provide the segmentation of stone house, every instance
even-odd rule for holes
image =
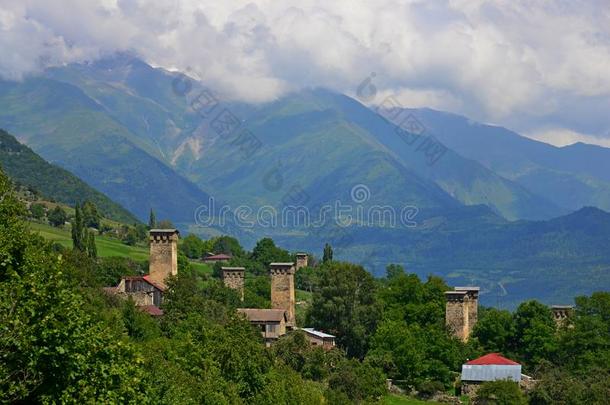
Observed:
[[[312,346],[319,346],[327,350],[329,350],[335,347],[335,336],[330,334],[325,333],[314,329],[315,328],[300,328],[305,334],[308,340]]]
[[[497,353],[489,353],[479,358],[469,361],[462,365],[461,380],[461,390],[463,395],[473,395],[481,384],[488,381],[503,380],[510,380],[520,384],[522,378],[521,369],[522,368],[520,364],[504,357]]]
[[[261,334],[267,346],[269,346],[281,336],[286,335],[287,315],[286,310],[280,309],[264,309],[242,308],[237,308],[238,313],[243,314],[250,323],[260,329]]]
[[[232,256],[227,254],[212,254],[202,258],[203,263],[213,263],[220,262],[222,263],[227,262],[232,259]]]
[[[162,302],[162,299],[165,287],[153,281],[149,275],[143,276],[123,276],[117,286],[104,288],[106,292],[113,294],[126,299],[129,297],[134,301],[135,305],[142,308],[146,312],[156,316],[162,315],[162,311],[158,308]]]

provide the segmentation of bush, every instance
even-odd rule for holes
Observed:
[[[43,205],[39,204],[32,204],[30,207],[30,213],[32,218],[39,220],[43,219],[45,215],[45,208]]]
[[[418,394],[421,398],[428,399],[432,397],[439,392],[444,392],[445,387],[443,383],[438,381],[425,381],[420,383],[417,388]]]
[[[50,224],[55,227],[59,227],[64,225],[68,218],[66,211],[59,206],[56,206],[55,208],[48,213],[48,219]]]
[[[355,359],[351,359],[342,361],[331,375],[328,382],[329,388],[333,391],[344,394],[354,403],[371,400],[376,400],[386,393],[385,381],[385,377],[382,372],[378,369],[365,362],[361,362]]]
[[[491,381],[483,383],[477,391],[476,397],[473,403],[477,405],[485,405],[489,404],[500,405],[524,405],[528,403],[525,396],[521,391],[517,383],[509,380],[499,380],[497,381]]]

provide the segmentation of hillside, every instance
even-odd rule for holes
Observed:
[[[44,197],[73,206],[77,203],[88,201],[94,202],[103,216],[116,221],[127,223],[137,222],[137,220],[131,213],[66,170],[47,162],[25,145],[20,144],[12,135],[0,129],[0,165],[5,172],[13,181],[41,192]]]

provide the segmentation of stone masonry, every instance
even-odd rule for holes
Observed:
[[[271,289],[271,303],[273,309],[285,309],[287,316],[287,321],[286,326],[293,329],[296,325],[295,318],[295,293],[294,280],[295,268],[294,263],[270,263]]]
[[[149,234],[150,244],[149,271],[149,276],[152,281],[165,287],[165,279],[171,275],[177,275],[178,271],[177,261],[179,232],[175,229],[152,229]]]
[[[570,305],[552,305],[551,308],[554,320],[557,326],[563,325],[567,318],[573,314],[574,307]]]
[[[225,286],[229,288],[237,290],[240,295],[242,302],[244,299],[244,289],[245,271],[245,267],[222,267],[222,278]]]
[[[457,287],[452,291],[445,292],[446,302],[446,324],[453,334],[464,342],[468,341],[470,335],[478,318],[478,299],[479,287]]]
[[[307,267],[308,265],[308,257],[307,253],[296,253],[296,270],[299,270],[300,268]]]
[[[469,286],[467,287],[454,287],[454,291],[466,291],[468,299],[468,337],[472,333],[473,329],[476,324],[478,320],[478,299],[480,288],[478,287]]]

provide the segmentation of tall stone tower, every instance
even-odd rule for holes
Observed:
[[[470,286],[465,287],[455,287],[454,290],[457,291],[464,291],[467,293],[468,303],[468,337],[471,333],[478,320],[478,299],[479,295],[480,287]]]
[[[468,318],[467,293],[464,291],[445,291],[446,305],[446,312],[445,316],[446,324],[450,331],[458,338],[463,341],[467,341],[468,337]]]
[[[303,253],[299,252],[300,253],[296,253],[296,270],[299,270],[300,268],[307,267],[308,265],[308,257],[307,253]]]
[[[172,275],[177,275],[178,271],[177,261],[178,253],[177,247],[179,236],[179,232],[175,229],[152,229],[149,234],[150,244],[149,271],[149,276],[152,281],[164,286],[166,278]]]
[[[467,342],[478,319],[478,301],[479,287],[457,287],[452,291],[445,292],[446,302],[446,324],[453,334],[464,342]]]
[[[273,309],[284,309],[287,314],[287,327],[296,327],[295,316],[295,293],[294,280],[295,268],[294,263],[270,263],[271,289],[271,303]]]
[[[240,295],[242,302],[244,299],[244,289],[245,271],[245,267],[221,267],[222,273],[222,278],[225,286],[229,288],[237,290]]]
[[[570,305],[552,305],[551,308],[554,320],[557,326],[563,325],[567,319],[571,316],[574,310],[574,307]]]

